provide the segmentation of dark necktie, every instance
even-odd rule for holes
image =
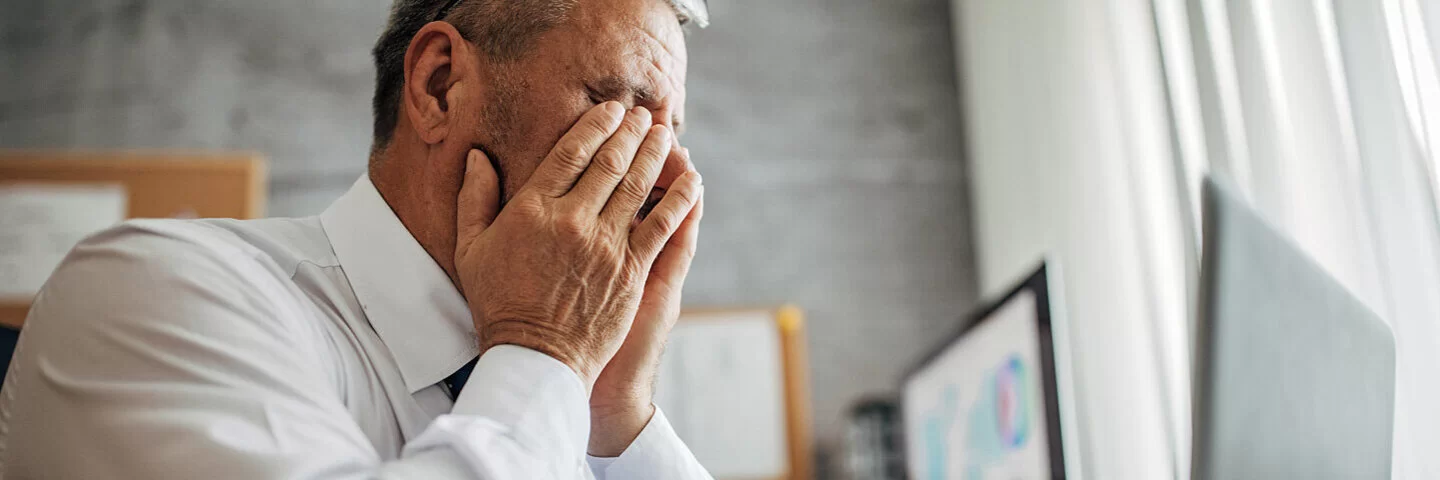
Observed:
[[[478,357],[470,361],[444,380],[444,384],[449,390],[452,399],[457,399],[469,378],[476,364]]]

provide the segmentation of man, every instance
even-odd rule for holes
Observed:
[[[655,372],[669,330],[678,315],[681,288],[696,245],[703,187],[673,132],[682,123],[686,57],[681,23],[704,14],[691,0],[399,0],[376,50],[375,138],[368,174],[320,217],[253,221],[134,221],[94,236],[74,249],[35,300],[0,399],[0,470],[6,478],[483,478],[709,478],[651,402]]]

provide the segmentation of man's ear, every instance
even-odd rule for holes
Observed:
[[[413,38],[406,53],[404,65],[404,83],[401,108],[421,140],[430,145],[439,144],[449,135],[456,119],[451,106],[463,90],[462,83],[477,78],[474,62],[463,61],[474,57],[469,46],[454,26],[446,22],[432,22],[421,28]]]

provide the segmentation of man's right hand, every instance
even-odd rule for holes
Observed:
[[[561,140],[507,205],[497,213],[498,178],[488,158],[477,150],[470,152],[464,184],[460,192],[455,264],[462,291],[468,301],[483,352],[502,343],[529,348],[548,355],[572,367],[589,389],[624,341],[637,311],[648,272],[659,253],[699,198],[700,177],[691,171],[675,181],[657,207],[633,230],[630,225],[656,183],[673,141],[673,134],[666,126],[652,125],[649,111],[637,108],[627,113],[617,102],[606,102],[587,112]]]

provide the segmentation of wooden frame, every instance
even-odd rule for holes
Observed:
[[[787,456],[789,465],[789,474],[775,480],[812,480],[814,476],[814,444],[809,371],[810,372],[804,312],[793,304],[775,308],[735,309],[687,309],[681,316],[681,322],[714,321],[708,319],[722,314],[765,312],[773,318],[779,333],[783,366],[783,390],[785,398]],[[690,319],[686,317],[707,317]]]
[[[811,405],[808,353],[803,312],[796,306],[785,306],[776,311],[776,320],[780,330],[785,368],[785,387],[787,415],[787,429],[791,466],[790,480],[809,480],[813,478],[813,466],[814,462]]]
[[[160,218],[177,217],[253,219],[263,216],[266,196],[266,170],[263,157],[257,153],[175,152],[149,152],[139,151],[113,152],[0,150],[0,184],[121,184],[127,191],[127,218]],[[0,303],[0,325],[18,328],[22,326],[29,304]]]

